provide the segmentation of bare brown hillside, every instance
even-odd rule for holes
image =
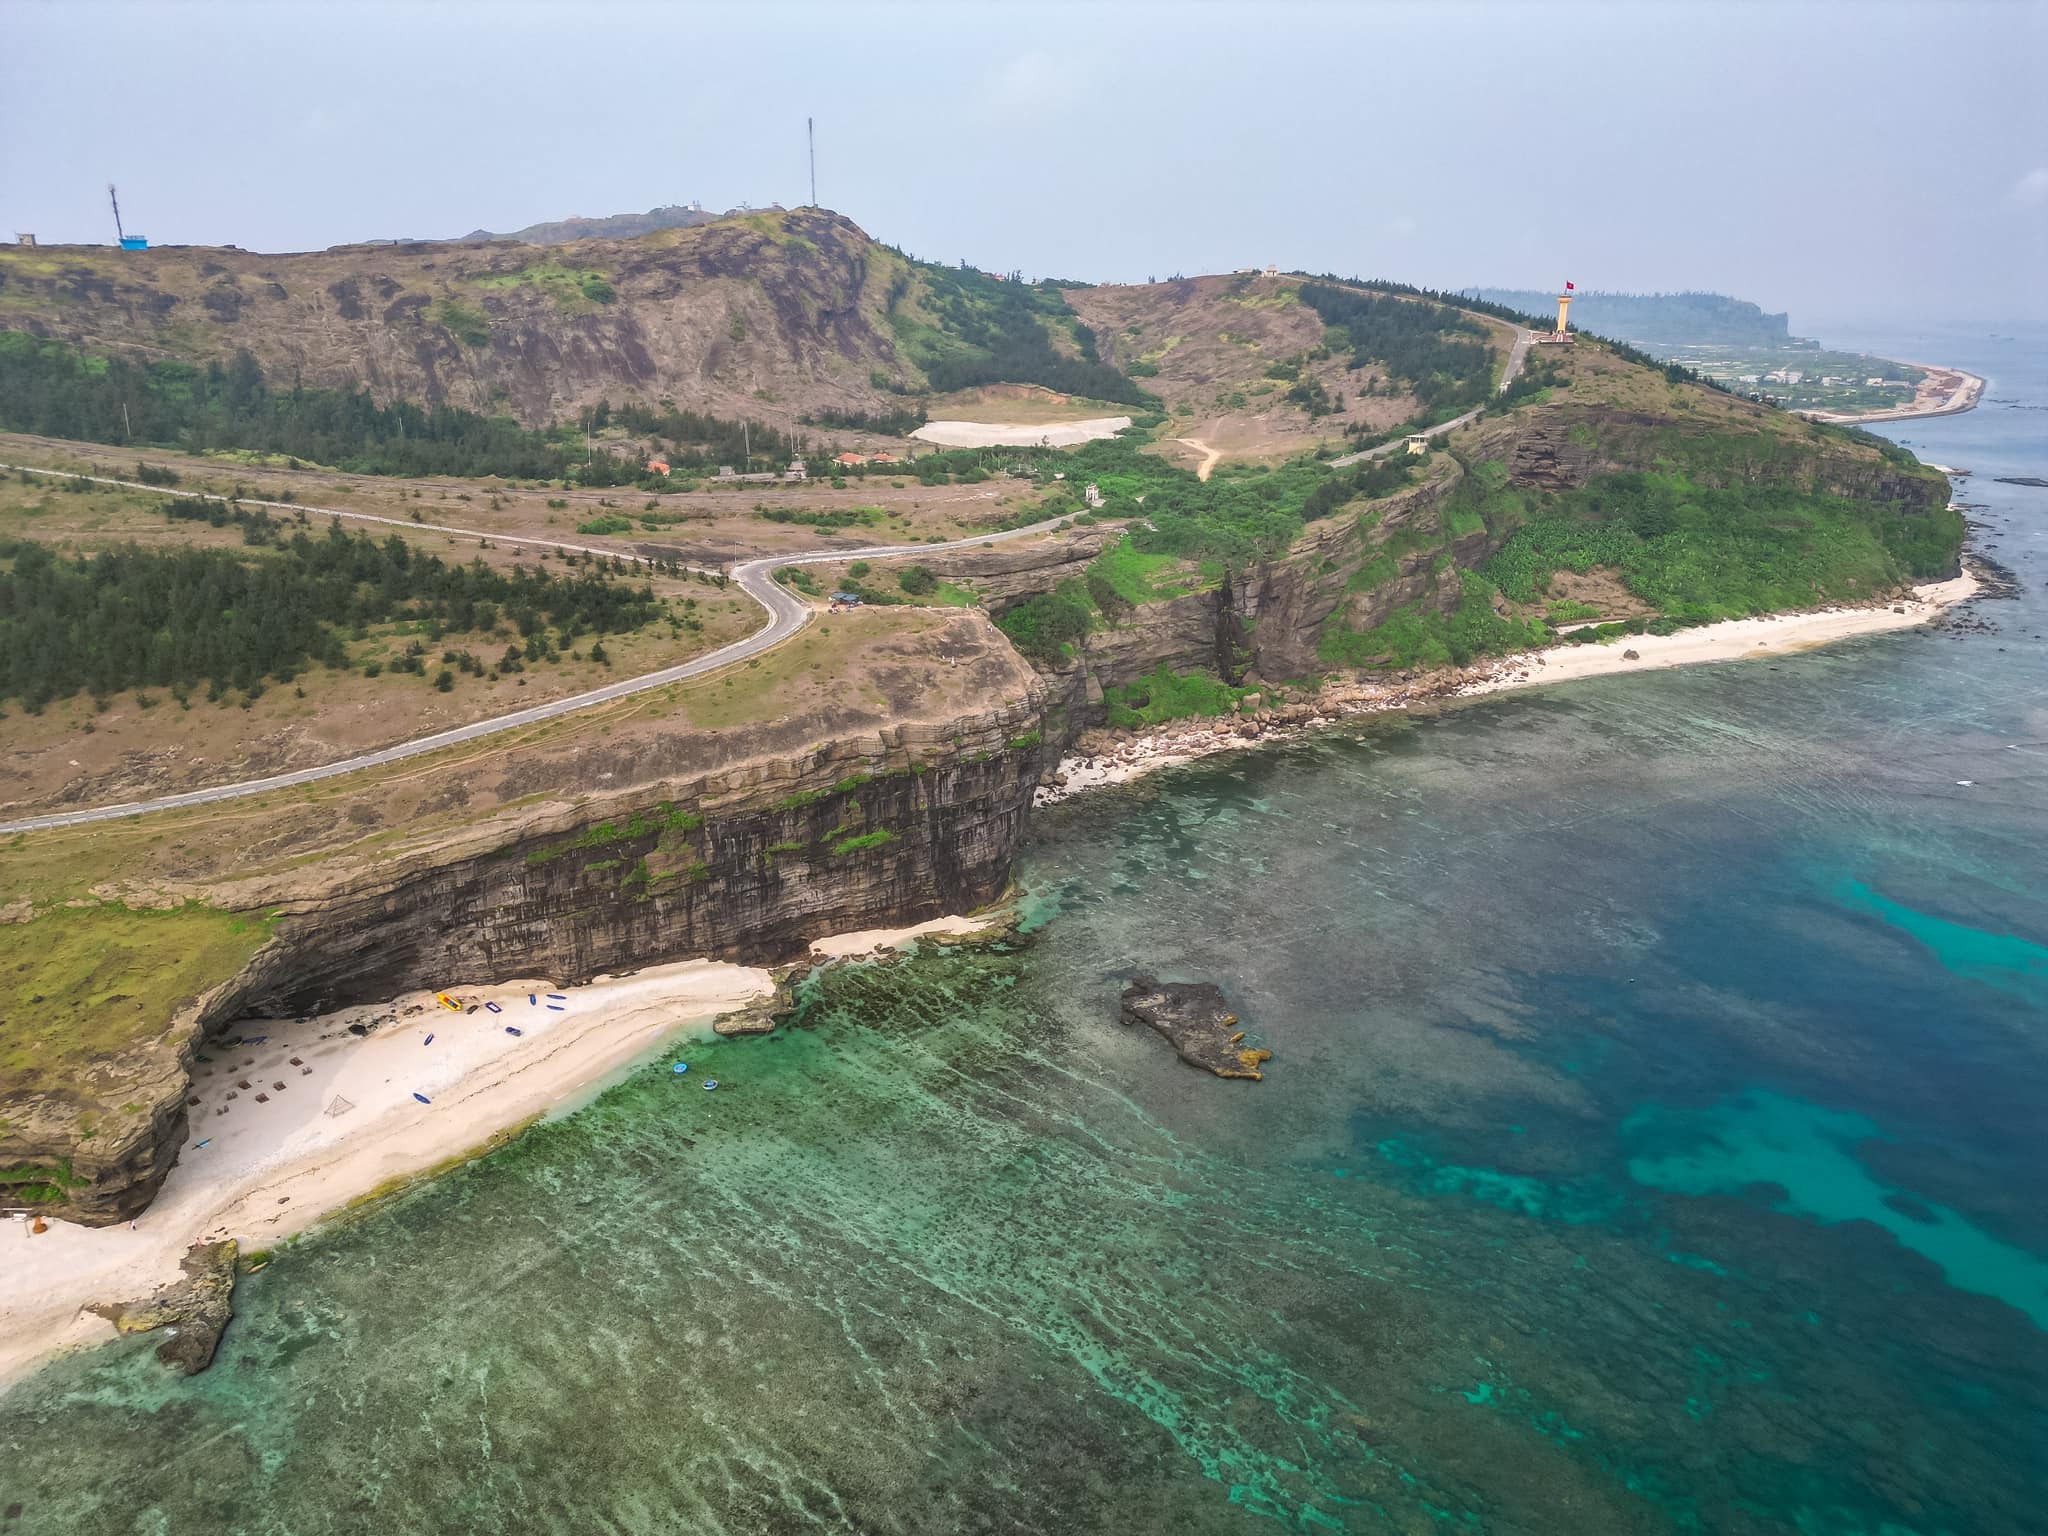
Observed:
[[[270,256],[231,248],[173,247],[129,253],[98,246],[0,248],[0,327],[61,339],[90,352],[204,362],[248,349],[274,383],[368,388],[380,404],[405,399],[513,415],[531,426],[569,417],[600,398],[662,400],[723,416],[788,421],[816,408],[887,409],[903,402],[875,386],[875,376],[917,384],[918,374],[899,358],[887,315],[890,292],[909,265],[838,215],[806,210],[748,215],[624,240],[588,240],[565,246],[421,243]]]
[[[1349,426],[1378,434],[1413,416],[1417,401],[1379,364],[1352,370],[1347,352],[1326,347],[1323,319],[1299,300],[1299,279],[1248,273],[1187,278],[1160,284],[1108,286],[1070,291],[1067,300],[1096,334],[1101,355],[1162,397],[1177,434],[1198,438],[1226,456],[1273,456],[1299,452],[1322,440],[1336,441]],[[1316,417],[1287,395],[1296,380],[1315,380],[1343,409]],[[1291,368],[1293,379],[1274,375]]]

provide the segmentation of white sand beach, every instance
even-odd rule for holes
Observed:
[[[460,1012],[424,992],[297,1022],[247,1020],[206,1049],[194,1076],[187,1141],[159,1196],[134,1225],[92,1228],[54,1220],[37,1236],[25,1220],[0,1222],[0,1385],[61,1350],[114,1337],[113,1324],[82,1310],[87,1304],[131,1301],[179,1278],[179,1261],[194,1242],[234,1237],[248,1250],[269,1247],[366,1194],[482,1149],[495,1137],[579,1102],[662,1043],[710,1039],[713,1018],[770,994],[774,984],[765,970],[702,960],[653,967],[571,988],[521,981],[452,990]]]
[[[949,915],[901,928],[865,930],[816,940],[810,946],[810,954],[821,960],[853,958],[871,955],[883,950],[899,950],[928,935],[960,936],[987,932],[1002,920]]]
[[[1727,621],[1662,636],[1624,636],[1602,643],[1568,644],[1497,658],[1462,669],[1450,669],[1405,682],[1344,681],[1325,686],[1310,706],[1295,709],[1286,720],[1203,719],[1181,722],[1134,739],[1104,741],[1104,733],[1092,733],[1058,766],[1059,781],[1036,791],[1035,805],[1051,805],[1088,789],[1118,784],[1206,756],[1284,739],[1347,717],[1634,671],[1789,655],[1851,637],[1923,625],[1977,590],[1977,578],[1966,572],[1947,581],[1917,586],[1909,597],[1870,607],[1836,608]]]
[[[1912,597],[1879,607],[1830,609],[1728,621],[1663,635],[1625,636],[1609,642],[1558,646],[1496,663],[1490,675],[1459,691],[1467,697],[1518,687],[1545,685],[1623,672],[1792,654],[1851,637],[1913,627],[1928,622],[1944,609],[1971,596],[1977,588],[1977,579],[1966,572],[1948,581],[1917,586]]]

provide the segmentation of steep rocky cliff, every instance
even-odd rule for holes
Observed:
[[[873,742],[831,742],[803,764],[758,764],[674,788],[659,801],[638,795],[606,805],[604,817],[527,829],[516,840],[482,854],[425,863],[330,893],[280,922],[277,940],[236,984],[221,1010],[307,1013],[427,984],[476,984],[533,974],[573,983],[597,974],[697,956],[770,964],[796,957],[811,940],[830,933],[911,922],[987,904],[1003,893],[1043,754],[1040,709],[1000,706],[939,727],[908,727],[878,752]]]
[[[319,1011],[431,985],[481,984],[534,975],[564,982],[702,955],[765,964],[796,958],[813,938],[975,909],[1002,896],[1045,752],[1037,699],[966,715],[941,727],[907,726],[891,740],[833,741],[798,763],[766,763],[671,787],[666,797],[618,796],[596,814],[533,825],[499,848],[443,861],[425,860],[288,905],[269,944],[240,975],[187,1008],[164,1039],[120,1063],[121,1091],[146,1110],[81,1139],[76,1103],[58,1098],[10,1103],[0,1139],[0,1166],[46,1169],[65,1197],[39,1208],[90,1224],[128,1219],[153,1199],[187,1134],[185,1099],[194,1052],[243,1017]]]
[[[80,1074],[0,1087],[0,1167],[40,1210],[98,1224],[124,1219],[149,1204],[187,1140],[186,1099],[194,1053],[250,1015],[300,1014],[418,989],[538,976],[564,983],[700,955],[765,964],[796,958],[813,938],[973,909],[1001,897],[1047,752],[1051,688],[1024,667],[979,614],[873,614],[844,619],[829,646],[820,633],[798,637],[751,677],[761,694],[738,724],[715,725],[736,694],[716,678],[660,706],[632,700],[482,762],[455,759],[370,786],[340,806],[316,796],[249,806],[225,846],[218,826],[188,851],[190,882],[156,896],[265,915],[270,939],[243,968]],[[845,675],[816,680],[827,657],[845,664]]]

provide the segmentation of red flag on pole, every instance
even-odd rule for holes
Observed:
[[[1565,285],[1567,291],[1575,291],[1575,284],[1568,280]]]

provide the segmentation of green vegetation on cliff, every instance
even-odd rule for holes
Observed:
[[[97,1060],[161,1034],[181,1005],[236,974],[269,936],[263,920],[194,904],[167,911],[142,911],[107,903],[50,909],[26,923],[0,925],[0,1081],[12,1088],[77,1079]]]
[[[1177,672],[1162,664],[1148,675],[1121,686],[1105,688],[1103,700],[1107,725],[1129,729],[1149,728],[1176,719],[1219,716],[1233,712],[1249,690],[1228,684],[1210,674],[1199,672]]]
[[[1401,606],[1368,630],[1352,630],[1334,613],[1320,638],[1319,655],[1332,665],[1402,667],[1443,665],[1542,644],[1551,634],[1538,616],[1514,611],[1544,604],[1552,622],[1598,617],[1598,608],[1581,602],[1545,603],[1555,573],[1606,571],[1655,615],[1641,622],[1653,631],[1844,601],[1869,601],[1916,580],[1939,577],[1953,568],[1964,530],[1960,514],[1807,492],[1782,484],[1703,485],[1682,472],[1610,472],[1566,493],[1511,488],[1500,463],[1476,465],[1443,513],[1436,533],[1402,532],[1351,578],[1351,590],[1370,590],[1394,578],[1402,557],[1436,551],[1431,597]],[[1457,570],[1448,553],[1453,540],[1483,528],[1500,540],[1498,551],[1475,570]],[[1695,457],[1709,461],[1727,446],[1707,438]]]
[[[1831,601],[1869,599],[1911,581],[1941,576],[1951,569],[1964,531],[1961,514],[1951,509],[1922,512],[1763,485],[1701,486],[1681,473],[1620,473],[1598,477],[1576,491],[1541,498],[1483,572],[1511,602],[1535,602],[1555,571],[1612,568],[1630,591],[1668,617],[1696,623],[1808,607]]]
[[[1447,613],[1426,602],[1400,606],[1381,623],[1365,631],[1350,631],[1337,622],[1326,627],[1319,650],[1322,659],[1336,665],[1358,668],[1463,665],[1481,656],[1541,645],[1549,639],[1549,632],[1541,622],[1503,617],[1493,608],[1494,584],[1475,572],[1456,572],[1458,598]]]

